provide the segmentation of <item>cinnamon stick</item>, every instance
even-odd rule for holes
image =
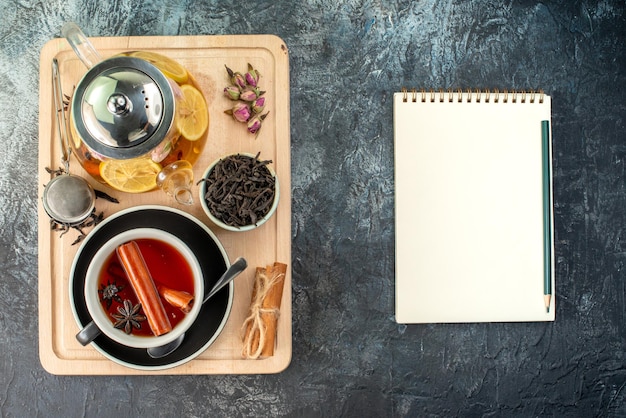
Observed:
[[[264,268],[257,267],[255,275],[255,281],[251,301],[250,314],[244,323],[244,356],[248,358],[264,358],[273,356],[276,342],[277,324],[279,316],[287,264],[277,262]]]
[[[172,330],[170,322],[162,303],[153,280],[138,245],[134,240],[117,247],[117,255],[125,271],[131,285],[140,303],[147,318],[150,328],[155,336],[162,335]]]
[[[195,299],[193,295],[185,291],[179,290],[175,290],[162,285],[157,288],[159,294],[172,306],[180,309],[184,313],[189,313],[193,306]]]
[[[271,278],[276,277],[276,281],[265,298],[262,305],[264,309],[260,314],[266,327],[266,338],[262,353],[262,357],[268,357],[274,354],[279,309],[280,309],[284,284],[284,280],[287,266],[285,264],[275,263],[272,267],[268,266],[266,273]],[[275,308],[276,313],[272,312]]]
[[[259,347],[261,336],[261,331],[260,326],[265,327],[259,312],[258,311],[262,304],[256,301],[257,297],[257,288],[258,290],[260,280],[266,275],[266,268],[262,267],[257,267],[255,271],[255,280],[253,287],[249,317],[244,323],[245,327],[245,334],[243,339],[244,343],[244,356],[248,358],[258,358],[262,353],[262,347]]]

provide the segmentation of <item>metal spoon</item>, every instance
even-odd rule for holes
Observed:
[[[247,267],[247,263],[244,258],[240,257],[227,269],[216,283],[208,294],[207,294],[202,302],[203,305],[222,288],[227,285]],[[183,333],[176,339],[164,345],[156,347],[151,347],[147,349],[148,355],[153,358],[161,358],[167,356],[178,348],[183,342],[185,334]]]
[[[69,139],[59,71],[58,62],[55,57],[52,62],[52,77],[58,134],[61,146],[61,156],[65,173],[54,177],[46,186],[43,192],[42,203],[47,214],[53,219],[61,224],[76,225],[85,220],[93,211],[95,204],[95,192],[89,183],[82,177],[70,175],[69,170],[69,163],[71,151],[69,144]]]

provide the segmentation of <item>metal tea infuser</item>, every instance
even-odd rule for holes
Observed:
[[[58,223],[66,225],[76,225],[88,218],[95,208],[95,191],[85,179],[79,176],[70,175],[69,164],[71,149],[69,145],[69,136],[66,121],[58,63],[55,57],[52,64],[52,77],[58,134],[60,139],[62,160],[64,167],[64,173],[56,176],[45,186],[42,198],[43,207],[49,216]]]

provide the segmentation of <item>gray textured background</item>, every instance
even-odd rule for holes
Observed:
[[[625,167],[626,7],[624,1],[393,1],[321,0],[301,3],[284,0],[238,2],[235,6],[216,1],[168,0],[0,0],[0,144],[0,389],[0,416],[332,416],[626,416],[625,220],[626,216]],[[44,372],[38,360],[37,287],[37,147],[39,50],[70,19],[95,36],[272,33],[283,38],[290,50],[293,217],[293,361],[284,373],[266,376],[57,377]],[[426,87],[543,88],[553,97],[554,172],[557,272],[556,323],[401,326],[393,320],[394,265],[392,92],[404,86]]]

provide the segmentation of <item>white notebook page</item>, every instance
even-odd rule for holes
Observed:
[[[529,95],[522,104],[520,94],[514,104],[510,95],[506,104],[501,94],[497,104],[492,94],[487,104],[485,93],[481,94],[481,101],[477,102],[477,93],[472,93],[468,104],[466,92],[459,104],[456,92],[451,103],[446,92],[441,103],[437,92],[432,103],[428,93],[423,103],[419,92],[414,103],[411,94],[394,93],[396,260],[396,321],[402,323],[545,321],[554,321],[554,266],[552,266],[552,305],[547,313],[544,301],[542,163],[541,120],[550,120],[550,97],[537,95],[531,104]]]

